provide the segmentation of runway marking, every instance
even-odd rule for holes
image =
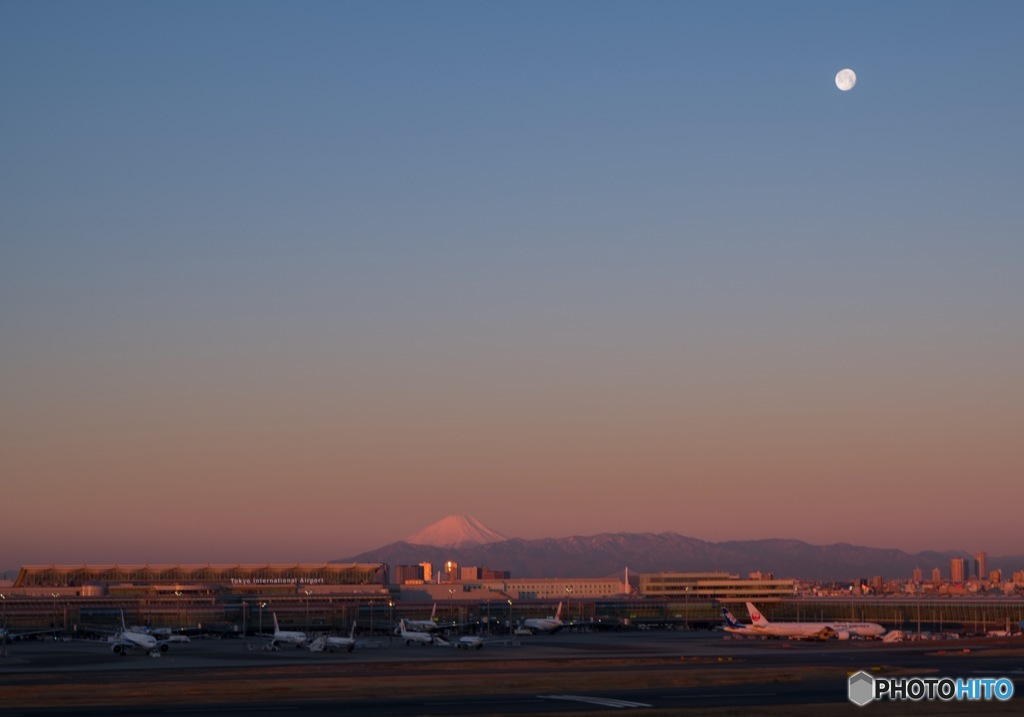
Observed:
[[[604,698],[578,695],[538,695],[539,698],[544,699],[581,702],[600,706],[618,708],[630,708],[653,707],[649,704],[608,698]]]
[[[431,706],[441,706],[464,705],[471,703],[477,705],[488,705],[531,704],[536,703],[536,699],[505,700],[496,700],[489,698],[482,698],[475,700],[472,699],[460,700],[436,701],[424,702],[424,705]]]
[[[197,712],[251,712],[255,709],[262,711],[296,711],[300,708],[297,706],[272,706],[255,708],[251,706],[225,706],[221,707],[213,706],[198,706],[194,707],[171,708],[162,710],[164,713],[173,714],[178,713],[185,714]]]
[[[717,698],[727,698],[734,697],[740,694],[745,697],[772,697],[777,696],[777,693],[771,692],[761,692],[759,693],[729,693],[707,694],[695,694],[689,695],[685,694],[671,695],[667,695],[664,699],[694,699]]]
[[[702,700],[706,698],[734,698],[737,694],[741,694],[745,698],[773,698],[778,692],[723,692],[712,694],[670,694],[665,700]]]

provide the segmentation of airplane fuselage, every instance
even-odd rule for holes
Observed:
[[[559,602],[555,615],[553,617],[541,618],[529,618],[523,621],[522,627],[528,629],[533,632],[555,633],[563,627],[563,623],[560,617],[563,603]]]
[[[129,630],[123,630],[112,639],[112,651],[117,654],[125,654],[129,649],[146,651],[150,653],[165,652],[169,650],[169,644],[165,641],[159,641],[151,634]]]
[[[408,630],[405,622],[403,619],[399,624],[399,633],[401,638],[405,641],[407,645],[411,645],[415,643],[423,645],[440,644],[441,640],[426,632]]]
[[[733,626],[753,630],[757,632],[744,634],[759,634],[774,637],[782,637],[798,639],[833,639],[846,640],[852,637],[871,638],[881,637],[886,631],[884,627],[876,623],[848,621],[808,622],[769,622],[752,603],[747,603],[747,608],[753,622],[752,626]]]
[[[273,644],[286,644],[300,647],[304,645],[306,641],[306,636],[304,632],[288,631],[276,631],[273,636],[272,641]]]
[[[522,624],[523,627],[535,632],[555,632],[563,627],[562,621],[556,618],[531,618],[525,620]]]

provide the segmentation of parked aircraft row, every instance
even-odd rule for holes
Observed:
[[[745,636],[770,637],[801,639],[814,639],[825,640],[829,639],[848,640],[855,637],[872,639],[881,637],[887,630],[877,623],[844,621],[814,622],[769,622],[752,603],[747,602],[746,606],[753,624],[747,625],[739,623],[727,608],[722,607],[722,614],[725,621],[724,630],[730,633]]]
[[[751,602],[746,605],[752,621],[750,625],[739,623],[727,608],[722,608],[725,631],[734,635],[799,639],[827,639],[848,640],[852,638],[881,638],[886,629],[877,623],[846,621],[808,622],[769,622]],[[133,649],[156,655],[167,652],[172,642],[188,642],[188,637],[168,632],[157,633],[145,627],[126,627],[123,611],[121,617],[121,629],[109,638],[114,654],[125,654]],[[323,635],[310,640],[304,631],[281,630],[276,614],[272,612],[274,632],[270,637],[269,647],[275,649],[283,645],[292,645],[298,648],[306,647],[312,651],[354,650],[356,622],[347,637]],[[438,624],[430,620],[432,628],[420,629],[428,621],[408,621],[401,619],[396,632],[407,645],[458,647],[462,649],[480,649],[486,644],[482,637],[471,635],[460,636],[454,643],[437,633]],[[531,618],[524,621],[519,629],[533,633],[540,632],[555,633],[563,627],[561,617],[562,603],[559,603],[555,615],[547,618]],[[5,630],[1,637],[8,639],[11,635]]]

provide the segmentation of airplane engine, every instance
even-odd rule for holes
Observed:
[[[166,653],[169,649],[169,645],[166,643],[161,643],[159,647],[159,651],[162,653]]]
[[[835,638],[839,640],[851,640],[851,633],[847,631],[841,631],[843,630],[835,632]]]
[[[114,654],[123,654],[124,650],[123,646],[119,644],[115,644],[112,646],[112,650]]]

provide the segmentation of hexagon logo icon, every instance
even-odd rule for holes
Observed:
[[[869,674],[859,670],[858,672],[850,676],[848,686],[848,697],[850,701],[859,706],[864,706],[871,702],[874,698],[874,678]]]

